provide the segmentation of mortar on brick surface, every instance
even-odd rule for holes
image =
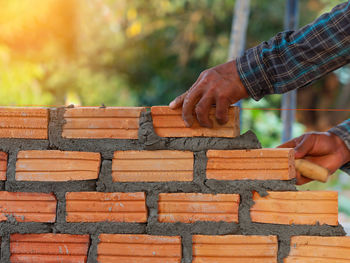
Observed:
[[[253,204],[252,191],[256,191],[265,196],[268,191],[296,191],[295,180],[285,181],[262,181],[258,180],[226,181],[220,181],[206,178],[206,150],[211,149],[225,150],[234,149],[257,149],[262,148],[254,133],[250,132],[235,138],[207,138],[203,137],[191,138],[162,138],[155,134],[152,122],[152,117],[150,112],[141,113],[139,133],[139,140],[111,139],[66,139],[61,136],[64,123],[64,116],[65,108],[50,108],[49,133],[49,140],[7,139],[0,139],[0,150],[9,153],[9,157],[7,173],[7,181],[0,186],[2,190],[13,191],[54,193],[58,202],[56,223],[19,223],[12,217],[7,222],[0,222],[0,233],[2,237],[1,256],[1,262],[9,262],[10,252],[9,234],[14,233],[49,233],[90,234],[91,243],[88,254],[88,263],[96,263],[97,256],[98,234],[103,233],[147,234],[152,235],[181,236],[183,249],[183,262],[190,263],[192,258],[192,234],[217,235],[232,234],[255,235],[277,235],[279,240],[278,262],[282,263],[282,259],[288,255],[290,247],[290,237],[296,235],[335,236],[341,236],[345,234],[341,226],[314,225],[283,225],[252,223],[250,216],[250,209]],[[162,182],[114,183],[111,176],[113,152],[117,150],[188,150],[194,152],[194,182]],[[19,150],[54,150],[100,152],[102,156],[99,180],[64,182],[15,182],[15,173],[16,157]],[[134,223],[103,222],[93,223],[66,223],[65,198],[65,192],[96,191],[105,192],[146,192],[146,202],[148,209],[148,223]],[[181,223],[158,223],[158,194],[163,193],[177,193],[175,192],[194,193],[233,193],[240,194],[241,198],[239,210],[239,223],[215,222],[198,222],[189,224]]]

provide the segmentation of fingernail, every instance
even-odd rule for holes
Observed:
[[[188,128],[192,126],[193,122],[193,120],[188,121],[184,120],[186,128],[187,127]]]
[[[175,101],[171,101],[173,102],[170,102],[169,106],[170,108],[174,108],[175,106]]]

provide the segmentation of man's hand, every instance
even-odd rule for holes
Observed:
[[[172,101],[168,106],[172,109],[176,109],[182,107],[182,117],[187,127],[192,126],[194,119],[193,113],[195,112],[197,120],[201,126],[211,128],[213,124],[209,117],[209,111],[214,103],[216,106],[216,119],[221,124],[227,123],[228,119],[228,110],[230,105],[237,102],[241,99],[249,97],[248,93],[240,80],[236,67],[236,61],[232,61],[227,63],[220,65],[202,72],[197,80],[189,90]]]
[[[323,167],[328,169],[331,175],[332,174],[343,165],[350,161],[350,152],[343,141],[339,137],[334,134],[327,132],[321,132],[319,133],[314,132],[310,133],[307,133],[290,141],[283,144],[278,147],[281,148],[295,148],[295,159],[305,159],[310,161]],[[297,184],[301,185],[309,182],[313,180],[304,177],[297,172]]]

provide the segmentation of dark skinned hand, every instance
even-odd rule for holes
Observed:
[[[345,144],[337,135],[327,132],[311,132],[303,135],[285,143],[277,147],[280,148],[295,148],[295,159],[305,159],[310,161],[323,167],[328,169],[331,175],[338,169],[345,164],[350,161],[350,152]],[[297,185],[301,185],[309,182],[313,180],[304,177],[299,173],[297,171]]]
[[[237,70],[235,61],[230,61],[232,62],[225,63],[202,72],[197,80],[188,91],[178,97],[169,104],[170,109],[176,109],[182,107],[182,117],[187,127],[191,127],[194,121],[194,117],[196,118],[201,126],[211,128],[213,124],[209,117],[209,112],[213,104],[216,105],[216,118],[219,124],[225,124],[228,120],[228,110],[231,104],[235,103],[240,100],[249,96],[239,77]]]

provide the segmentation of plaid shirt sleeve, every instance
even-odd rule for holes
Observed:
[[[287,92],[291,90],[305,86],[326,74],[350,62],[350,0],[337,6],[329,13],[324,14],[312,23],[296,31],[288,31],[280,33],[268,41],[248,50],[240,57],[236,61],[238,72],[241,80],[251,97],[257,100],[269,94],[278,94]],[[350,151],[350,119],[343,123],[329,130],[340,137],[345,143]],[[341,168],[350,174],[350,162]]]
[[[288,31],[277,34],[274,38],[255,47],[247,50],[243,55],[236,60],[238,72],[243,83],[251,97],[258,100],[268,94],[284,93],[291,90],[305,86],[326,74],[350,62],[350,0],[335,7],[330,13],[326,13],[310,24],[296,31]]]

